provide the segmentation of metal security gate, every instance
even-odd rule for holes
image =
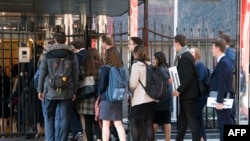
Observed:
[[[37,113],[38,100],[36,92],[33,86],[33,75],[36,69],[36,64],[37,58],[39,54],[42,50],[39,41],[45,36],[44,32],[32,32],[27,28],[23,28],[19,25],[14,28],[10,23],[7,27],[5,23],[0,23],[0,48],[1,52],[0,54],[1,80],[0,78],[1,84],[0,100],[1,102],[1,113],[0,117],[1,121],[1,129],[0,136],[4,137],[21,136],[27,135],[29,137],[33,137],[36,133],[36,125],[38,122],[37,117],[42,116]]]

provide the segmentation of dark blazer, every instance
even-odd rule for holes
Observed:
[[[218,92],[217,99],[216,101],[219,103],[223,103],[223,98],[225,98],[226,97],[228,92],[232,95],[229,96],[232,98],[234,97],[233,94],[232,82],[233,78],[233,69],[234,69],[232,65],[230,64],[232,64],[229,59],[225,56],[223,57],[222,57],[216,66],[211,76],[210,83],[210,91],[216,91]]]
[[[109,77],[110,67],[106,66],[108,65],[104,65],[100,67],[99,83],[98,84],[98,94],[102,95],[101,96],[101,100],[107,100],[107,97],[106,90],[108,86],[109,82]]]
[[[173,111],[173,101],[172,90],[172,86],[171,84],[167,84],[167,96],[160,100],[159,101],[156,106],[155,109],[157,111],[161,111],[166,110]],[[168,66],[162,65],[157,68],[156,69],[157,73],[160,75],[163,80],[168,81],[170,77],[168,68],[166,67]]]
[[[181,85],[177,88],[177,90],[180,94],[179,98],[180,97],[182,99],[189,99],[196,98],[198,95],[198,87],[197,76],[195,72],[195,62],[194,58],[191,54],[190,52],[185,52],[185,53],[181,55],[180,59],[178,62],[177,69]]]

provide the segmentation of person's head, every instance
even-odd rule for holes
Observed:
[[[71,42],[70,45],[74,46],[75,49],[80,50],[82,48],[84,48],[84,45],[82,41],[78,40],[75,40]]]
[[[177,51],[177,52],[181,50],[182,48],[183,47],[187,45],[187,41],[185,36],[180,34],[178,36],[177,34],[174,38],[174,45]]]
[[[102,42],[102,47],[106,50],[114,46],[114,39],[112,35],[110,34],[105,34],[101,36]]]
[[[154,55],[154,57],[152,61],[152,65],[155,67],[161,66],[162,65],[166,65],[167,67],[166,58],[166,57],[164,53],[160,51],[158,53],[157,51]]]
[[[53,45],[55,42],[56,41],[51,38],[47,38],[45,39],[44,39],[43,43],[43,47],[44,51],[47,49],[48,45]]]
[[[136,45],[142,45],[143,42],[141,38],[139,37],[131,37],[129,41],[129,46],[128,44],[129,50],[130,51],[132,52],[134,49]]]
[[[222,55],[225,51],[226,47],[226,43],[225,40],[219,39],[217,40],[216,40],[213,42],[211,51],[213,56],[217,58]]]
[[[61,44],[65,44],[66,40],[66,36],[64,32],[58,32],[54,34],[54,38],[56,42],[56,43]]]
[[[115,49],[117,48],[112,48],[108,50],[106,50],[105,59],[105,64],[106,64],[117,67],[121,67],[123,64],[123,63],[120,57],[120,53]]]
[[[55,43],[55,40],[52,38],[46,38],[45,40],[44,38],[43,45],[44,49],[45,48],[49,45],[51,45]]]
[[[134,58],[138,60],[147,61],[149,61],[149,58],[147,54],[147,50],[146,47],[145,47],[142,45],[137,45],[134,49],[133,54]]]
[[[99,65],[101,61],[100,56],[100,55],[97,49],[93,48],[89,48],[91,49],[88,49],[87,55],[83,65],[85,70],[86,75],[88,76],[92,75],[96,75],[96,73],[97,69],[98,69],[96,64],[98,63]]]
[[[224,34],[219,35],[219,39],[221,39],[225,40],[226,44],[229,45],[230,45],[230,35],[228,34],[222,33]]]
[[[200,49],[196,47],[192,47],[190,50],[190,52],[193,56],[196,62],[197,61],[200,59],[201,55]]]

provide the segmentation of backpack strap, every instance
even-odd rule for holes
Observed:
[[[144,89],[146,93],[146,85],[145,87],[139,78],[139,82]],[[149,65],[145,62],[140,60],[137,60],[145,64],[145,69],[148,69],[146,67]],[[147,79],[147,78],[146,77],[146,79]]]

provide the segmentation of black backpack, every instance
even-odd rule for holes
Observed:
[[[59,58],[55,57],[52,53],[47,53],[46,56],[49,59],[48,64],[49,77],[49,81],[48,83],[50,87],[54,88],[57,92],[59,95],[61,92],[61,91],[68,87],[69,81],[72,71],[73,55],[74,55],[73,53],[69,53],[67,56]]]
[[[139,83],[141,84],[145,91],[150,97],[154,99],[159,100],[167,96],[167,81],[163,79],[160,73],[150,65],[146,64],[148,63],[142,62],[145,64],[146,68],[146,85],[145,87],[139,79]]]

